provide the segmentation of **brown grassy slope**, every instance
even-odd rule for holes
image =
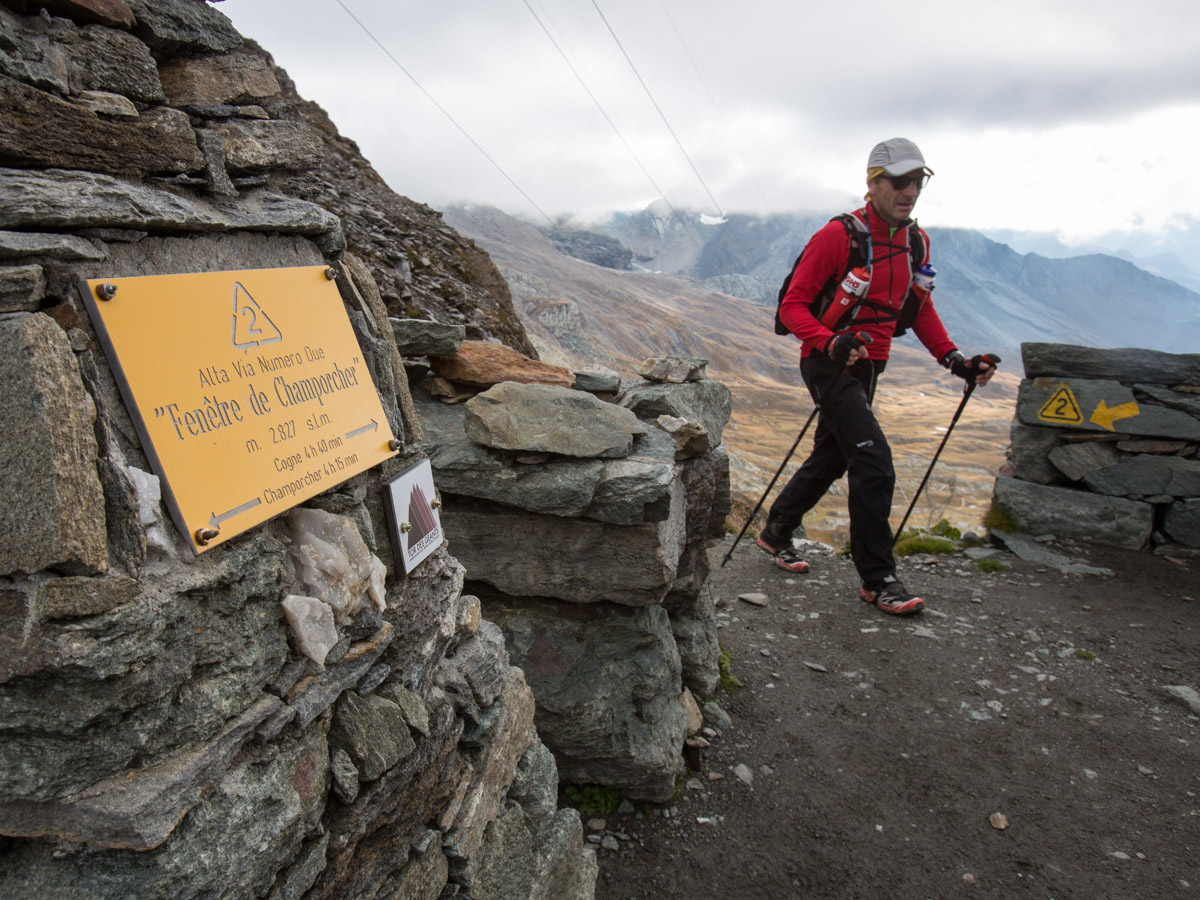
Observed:
[[[447,210],[446,220],[486,249],[506,277],[526,327],[546,360],[555,358],[577,367],[594,361],[611,366],[627,377],[646,356],[695,355],[709,359],[708,375],[729,385],[734,397],[733,417],[725,433],[734,491],[757,501],[811,410],[811,402],[798,377],[798,342],[772,334],[773,311],[745,300],[696,288],[679,278],[602,268],[559,254],[537,229],[489,209]],[[909,523],[931,525],[944,516],[961,528],[977,528],[990,499],[994,475],[1003,461],[1018,377],[1003,372],[986,388],[973,394]],[[898,477],[893,524],[898,524],[960,400],[962,382],[939,367],[912,336],[893,348],[893,357],[878,389],[876,408],[893,447]],[[843,481],[806,522],[810,536],[841,544],[845,537]],[[810,446],[812,428],[780,482],[789,477]]]

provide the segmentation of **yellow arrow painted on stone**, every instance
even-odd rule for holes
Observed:
[[[1112,407],[1108,407],[1105,400],[1101,399],[1091,416],[1090,421],[1110,431],[1115,431],[1113,423],[1119,420],[1139,415],[1140,411],[1137,402],[1129,402]]]

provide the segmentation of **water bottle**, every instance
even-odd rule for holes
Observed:
[[[921,265],[913,277],[913,287],[926,294],[932,291],[935,285],[936,269],[926,262],[925,264]]]
[[[852,313],[869,288],[870,272],[866,267],[857,267],[848,272],[838,287],[830,304],[820,320],[826,327],[836,331],[847,315]]]

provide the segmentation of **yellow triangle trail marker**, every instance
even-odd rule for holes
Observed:
[[[1082,424],[1084,420],[1078,403],[1074,395],[1068,386],[1063,384],[1049,399],[1038,412],[1038,418],[1044,421],[1071,424]]]
[[[282,341],[282,334],[248,291],[240,282],[234,282],[232,342],[237,349],[245,349]]]

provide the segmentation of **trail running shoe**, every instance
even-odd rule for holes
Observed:
[[[789,572],[796,573],[805,573],[810,569],[809,564],[801,559],[790,545],[790,539],[784,547],[777,548],[765,541],[762,537],[758,537],[755,542],[759,548],[772,557],[776,565]]]
[[[901,616],[913,615],[921,612],[925,606],[922,598],[906,592],[902,583],[893,576],[889,576],[881,583],[874,587],[863,586],[859,595],[865,602],[873,604],[886,613]]]

